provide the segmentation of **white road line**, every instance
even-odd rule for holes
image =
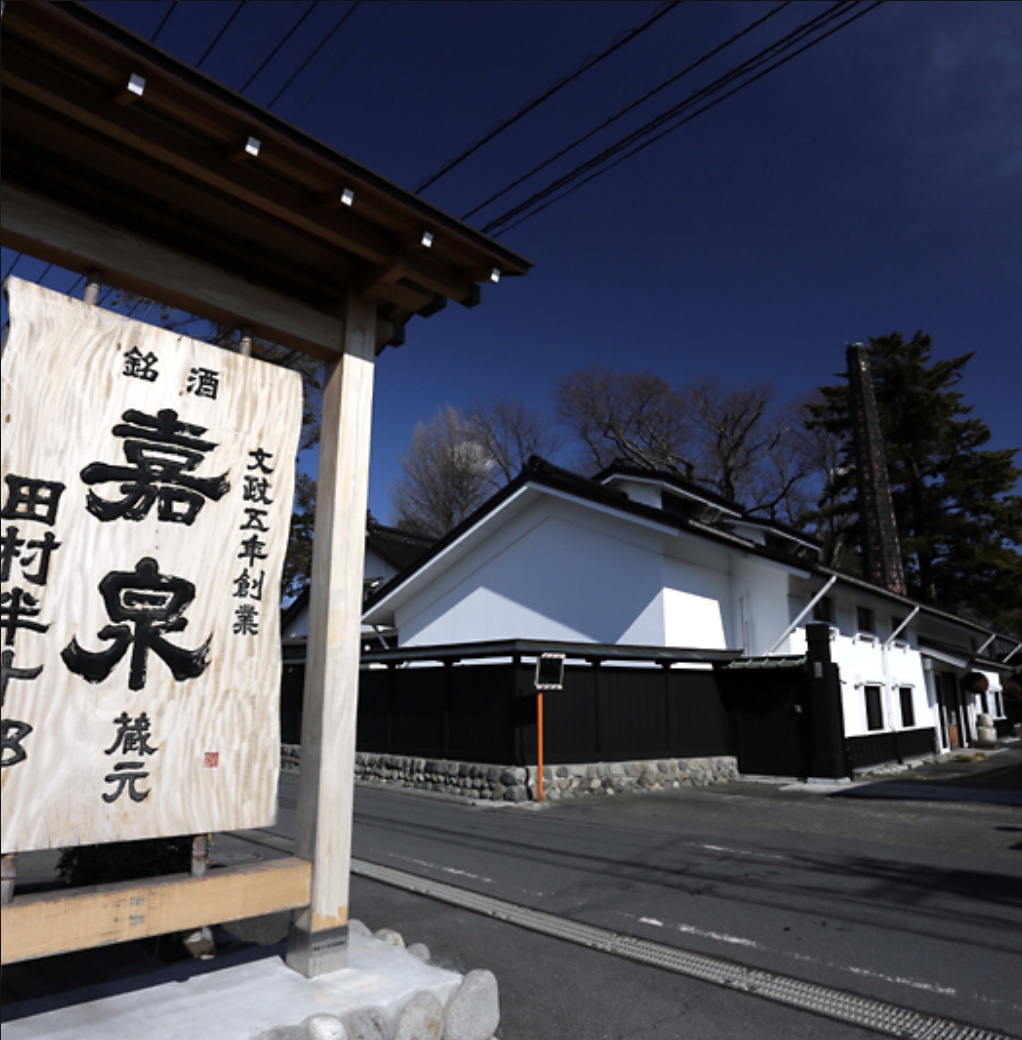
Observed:
[[[873,969],[827,961],[809,955],[774,949],[755,940],[699,928],[692,925],[675,922],[667,923],[652,917],[638,917],[619,911],[619,915],[647,925],[732,945],[755,949],[782,957],[854,975],[872,978],[892,984],[946,996],[955,996],[959,993],[956,987],[905,976],[887,974]]]
[[[753,849],[746,849],[701,843],[686,843],[688,847],[710,851],[719,852],[765,860],[790,862],[797,861],[796,857],[779,854],[768,853]]]
[[[694,926],[675,923],[665,926],[664,923],[654,918],[641,917],[637,919],[641,923],[658,927],[666,927],[684,934],[710,939],[727,944],[754,948],[763,950],[768,949],[755,941],[740,937],[718,932],[699,929]],[[621,916],[632,917],[628,913]]]
[[[405,856],[395,853],[389,853],[389,858],[415,864],[428,869],[455,876],[467,878],[486,884],[495,884],[495,879],[455,868],[445,866],[424,860]]]

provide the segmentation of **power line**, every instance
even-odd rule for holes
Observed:
[[[240,92],[244,93],[278,53],[319,4],[321,0],[314,0],[297,21],[278,43],[256,70],[240,88]]]
[[[874,9],[883,1],[877,0],[830,30],[812,39],[797,50],[733,88],[725,94],[641,144],[636,143],[675,120],[696,104],[720,92],[730,83],[799,43],[807,36],[859,6],[860,0],[840,0],[826,12],[812,19],[717,80],[590,159],[575,168],[486,225],[482,231],[491,234],[499,228],[510,230],[506,225],[516,217],[522,216],[510,227],[516,227],[530,217],[541,211],[650,145],[741,90]],[[627,148],[631,148],[626,155],[607,165],[601,165]],[[563,188],[568,189],[542,206],[536,205]],[[579,181],[587,172],[591,175]]]
[[[207,48],[196,64],[197,69],[203,65],[228,29],[246,5],[249,0],[240,0],[226,22],[219,31]]]
[[[869,6],[820,36],[733,89],[649,140],[647,140],[613,162],[568,188],[560,194],[532,210],[503,230],[508,231],[520,225],[533,216],[541,212],[593,180],[697,117],[786,63],[805,51],[879,6],[884,0],[874,0]]]
[[[150,38],[150,42],[155,43],[165,27],[178,4],[178,0],[173,0],[169,8],[153,34]]]
[[[815,40],[712,101],[665,129],[655,136],[637,145],[629,151],[583,178],[572,183],[558,194],[530,210],[526,206],[518,207],[518,213],[524,213],[520,218],[504,227],[502,231],[510,231],[532,217],[572,194],[588,183],[614,168],[675,130],[685,125],[793,58],[816,43],[845,25],[841,25]],[[543,192],[537,194],[547,198],[558,185],[551,185]],[[513,210],[500,219],[507,221],[517,215]],[[854,16],[849,22],[867,13],[867,9]],[[874,7],[882,1],[875,0]],[[533,202],[539,200],[534,196]]]
[[[333,64],[319,79],[308,93],[306,99],[302,104],[290,117],[294,121],[303,114],[312,102],[319,94],[324,84],[333,76],[337,69],[362,43],[366,38],[389,13],[390,9],[386,4],[376,3],[370,9],[376,12],[375,17],[368,23],[360,36],[342,53],[337,56]]]
[[[490,232],[595,168],[644,137],[652,133],[700,101],[720,91],[729,83],[769,60],[776,52],[782,52],[818,28],[857,4],[859,0],[838,0],[831,7],[812,18],[726,73],[708,85],[692,93],[681,102],[664,111],[645,124],[574,168],[485,226],[483,230]]]
[[[461,220],[466,220],[532,177],[648,100],[706,62],[749,33],[790,5],[794,0],[784,0],[780,4],[716,47],[619,111],[548,158],[479,204],[462,216]]]
[[[415,190],[417,194],[430,186],[494,138],[565,87],[649,28],[657,21],[678,6],[681,0],[667,0],[654,14],[641,23],[617,37],[608,48],[596,55],[586,59],[575,71],[552,85],[545,92],[522,107],[515,114],[499,123],[483,137],[472,144],[459,155],[446,163],[435,173],[422,182]]]
[[[363,0],[354,0],[351,6],[341,17],[330,32],[324,37],[311,53],[267,104],[266,108],[272,108],[294,81],[309,65],[324,47],[347,21]]]

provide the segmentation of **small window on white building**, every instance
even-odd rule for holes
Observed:
[[[830,624],[834,624],[834,606],[832,597],[825,597],[817,601],[813,609],[813,621]]]
[[[899,687],[899,695],[901,714],[902,728],[913,728],[915,725],[915,719],[912,687],[906,686]]]
[[[872,634],[876,633],[875,617],[874,612],[871,608],[859,606],[857,609],[857,627],[859,632]]]
[[[880,685],[865,685],[864,690],[867,725],[868,731],[883,730],[882,691]]]

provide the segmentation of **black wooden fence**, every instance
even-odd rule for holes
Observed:
[[[848,738],[846,744],[851,768],[857,770],[880,764],[902,762],[932,754],[937,750],[936,733],[933,727],[906,730],[879,732]]]
[[[740,772],[788,776],[840,777],[870,765],[920,756],[932,751],[934,731],[923,729],[844,738],[837,667],[830,662],[828,627],[812,625],[807,657],[746,659],[730,651],[680,651],[652,648],[516,641],[366,652],[361,670],[356,742],[359,751],[500,765],[534,765],[537,760],[537,696],[534,685],[535,659],[544,652],[560,652],[566,656],[563,689],[543,693],[544,761],[550,765],[734,755]],[[303,654],[299,645],[285,643],[281,719],[283,743],[300,743]]]
[[[533,665],[512,660],[499,663],[481,661],[397,667],[369,667],[362,670],[356,744],[360,751],[515,765],[536,764],[538,707]],[[725,755],[729,753],[728,719],[711,669],[578,662],[565,667],[563,689],[543,693],[544,759],[549,764]]]

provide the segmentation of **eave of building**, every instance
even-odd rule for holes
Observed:
[[[729,532],[695,521],[668,516],[661,510],[631,502],[622,495],[567,473],[561,479],[555,467],[545,467],[536,471],[528,468],[443,539],[419,563],[382,586],[371,596],[364,616],[368,620],[389,618],[394,609],[413,595],[416,590],[466,553],[492,530],[494,522],[506,520],[539,499],[540,495],[527,493],[531,490],[635,523],[671,537],[686,533],[721,544],[751,557],[760,558],[803,578],[812,576],[835,577],[838,583],[899,604],[910,610],[916,607],[925,615],[986,635],[993,635],[1017,645],[1017,640],[978,624],[926,605],[833,569],[762,546]]]
[[[246,283],[332,318],[351,291],[376,303],[380,320],[378,347],[402,342],[404,324],[413,315],[430,316],[451,300],[469,307],[480,301],[480,286],[500,277],[525,275],[530,265],[522,258],[76,2],[29,2],[5,5],[2,75],[4,245],[85,275],[94,264],[66,233],[49,233],[82,219],[214,270],[229,272]],[[194,300],[157,281],[128,257],[119,268],[116,249],[111,249],[102,273],[111,284],[218,321],[248,325],[256,335],[326,358],[333,354],[329,329],[281,328],[209,298],[199,313]]]
[[[777,537],[817,553],[822,549],[818,542],[787,527],[765,518],[757,518],[746,515],[732,522],[737,529],[746,526],[773,534]]]
[[[616,464],[606,468],[594,477],[594,481],[602,486],[612,485],[616,481],[627,481],[658,488],[695,502],[733,518],[738,518],[744,515],[743,509],[737,504],[673,476],[667,474],[644,471],[638,468]]]
[[[428,551],[436,540],[410,534],[397,529],[371,523],[367,530],[367,549],[373,552],[385,562],[397,570],[403,570]]]
[[[740,657],[740,651],[688,648],[515,639],[471,642],[458,644],[438,644],[422,647],[407,647],[391,650],[376,650],[363,653],[361,663],[398,665],[410,661],[456,663],[460,661],[499,658],[534,658],[546,653],[563,653],[568,661],[575,660],[589,663],[626,662],[640,661],[657,664],[665,667],[684,663],[701,664],[726,664]]]
[[[1020,642],[1017,638],[970,620],[872,584],[864,580],[821,565],[815,565],[812,569],[814,573],[826,577],[836,577],[838,584],[893,602],[909,610],[917,608],[920,614],[987,637],[994,636],[999,640],[1019,646]],[[986,663],[997,666],[998,662],[991,660]]]
[[[578,505],[601,514],[625,521],[670,538],[686,535],[704,538],[739,552],[762,558],[796,573],[807,574],[810,569],[805,562],[766,548],[736,535],[693,520],[672,516],[658,509],[631,502],[624,496],[587,481],[569,475],[562,480],[552,473],[539,473],[526,470],[445,537],[420,562],[382,586],[370,596],[364,618],[371,621],[389,619],[393,611],[444,570],[466,554],[499,525],[545,496]]]

